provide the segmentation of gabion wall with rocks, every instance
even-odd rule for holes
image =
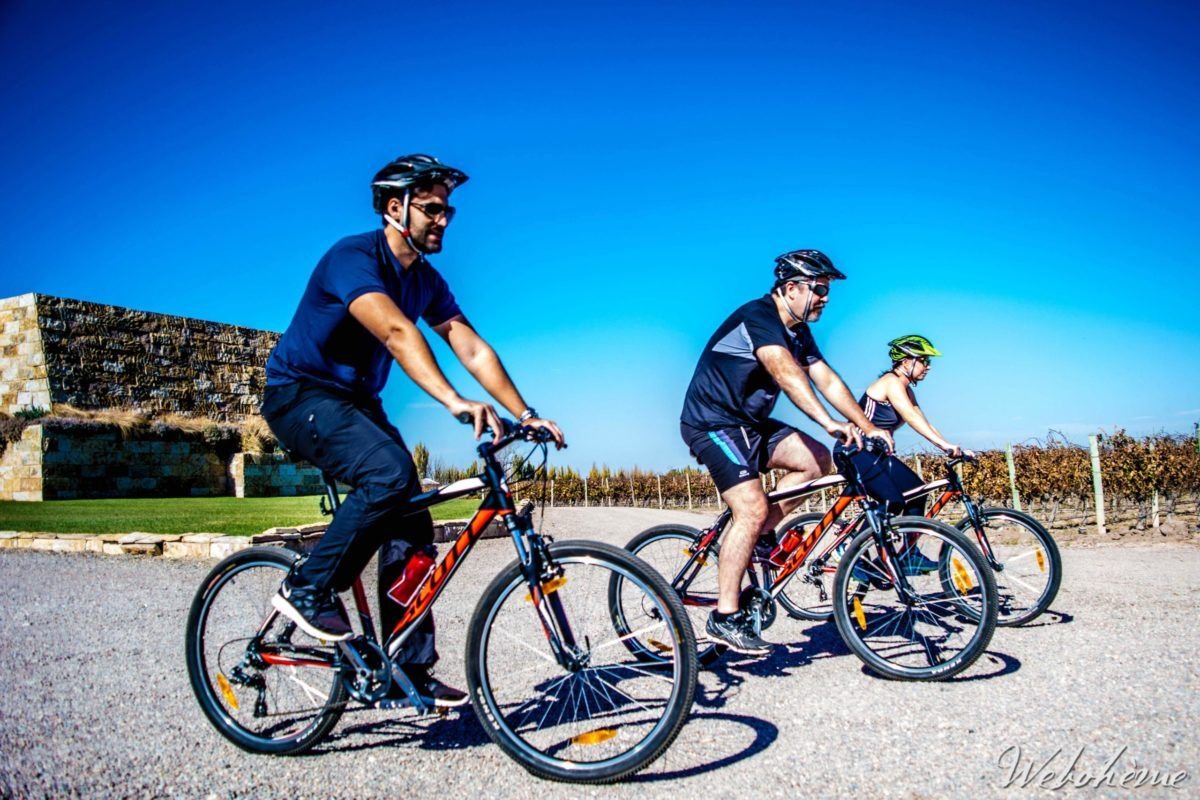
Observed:
[[[0,300],[0,411],[11,413],[63,403],[84,409],[122,407],[153,414],[174,413],[234,422],[256,413],[265,383],[265,360],[280,335],[274,332],[32,293]]]

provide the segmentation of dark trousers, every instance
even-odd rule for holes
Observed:
[[[382,639],[386,641],[404,610],[385,594],[417,548],[432,546],[432,519],[427,509],[414,514],[403,514],[406,501],[421,490],[413,459],[397,429],[388,422],[378,399],[357,397],[318,385],[298,383],[267,387],[261,412],[273,432],[295,457],[304,459],[351,488],[323,536],[293,578],[301,584],[339,591],[348,589],[377,549],[380,553],[378,585]],[[416,666],[431,666],[437,659],[433,618],[430,613],[409,636],[394,662]]]
[[[925,511],[925,496],[905,501],[904,493],[924,484],[922,480],[898,458],[891,456],[879,456],[864,450],[856,453],[851,457],[869,495],[875,499],[886,503],[889,513],[913,516],[923,516]]]

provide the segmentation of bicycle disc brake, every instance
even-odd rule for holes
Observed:
[[[747,586],[741,593],[739,597],[739,609],[748,615],[754,625],[756,634],[770,627],[776,619],[777,605],[773,596],[765,589],[755,586]]]

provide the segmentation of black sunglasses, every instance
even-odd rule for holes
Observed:
[[[454,218],[456,211],[456,207],[436,202],[424,203],[410,202],[410,206],[414,207],[422,211],[426,215],[435,220],[444,215],[447,224]]]
[[[814,283],[816,282],[810,283],[806,281],[797,281],[796,283],[808,286],[813,294],[818,297],[825,297],[829,294],[830,288],[829,284]]]

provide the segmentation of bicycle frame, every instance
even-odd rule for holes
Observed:
[[[405,507],[406,512],[415,512],[484,489],[489,490],[467,525],[415,592],[412,600],[391,632],[386,632],[383,651],[390,662],[420,620],[427,615],[458,567],[481,538],[488,525],[497,517],[504,520],[516,548],[523,573],[530,588],[530,597],[554,656],[564,668],[571,669],[579,664],[576,644],[554,591],[554,570],[542,537],[527,524],[520,523],[502,468],[495,456],[496,452],[517,439],[511,435],[496,445],[485,443],[477,449],[485,462],[482,474],[412,497]],[[247,648],[265,663],[273,665],[340,668],[339,659],[305,651],[295,647],[285,652],[272,652],[261,639],[280,612],[272,610]],[[351,591],[363,631],[362,637],[372,649],[378,650],[378,641],[361,575],[355,578]],[[368,668],[352,641],[339,643],[338,651],[360,672]],[[326,495],[332,506],[330,513],[335,513],[341,504],[335,481],[325,474]],[[393,669],[393,679],[398,678],[417,710],[427,710],[413,688]]]
[[[859,502],[864,508],[853,524],[844,526],[843,530],[830,542],[810,568],[826,570],[825,561],[833,550],[856,531],[864,517],[870,521],[881,542],[880,550],[883,562],[892,583],[904,593],[912,591],[902,570],[895,568],[896,553],[882,535],[885,524],[878,503],[868,497],[856,481],[847,482],[842,475],[832,475],[813,480],[796,487],[772,492],[767,495],[768,504],[801,499],[824,489],[845,483],[845,487],[819,521],[805,535],[799,545],[792,550],[782,565],[770,565],[777,570],[767,591],[775,598],[780,594],[788,581],[805,561],[825,533],[852,503]],[[701,531],[689,555],[689,560],[672,581],[672,586],[685,590],[698,573],[706,552],[712,548],[731,520],[732,512],[727,508],[711,527]],[[752,586],[758,586],[758,578],[751,568],[748,573]]]
[[[999,569],[999,564],[996,560],[979,513],[978,506],[970,496],[966,493],[955,467],[964,462],[964,458],[956,458],[946,462],[947,477],[926,483],[904,493],[905,500],[911,500],[930,495],[940,489],[944,490],[931,504],[925,514],[926,518],[935,519],[948,504],[956,501],[962,501],[983,554],[992,568]],[[813,529],[813,541],[817,541],[849,504],[838,506],[837,502]],[[843,534],[848,535],[858,530],[864,517],[861,513],[844,526]],[[844,539],[844,535],[838,537],[821,556],[825,556]]]

